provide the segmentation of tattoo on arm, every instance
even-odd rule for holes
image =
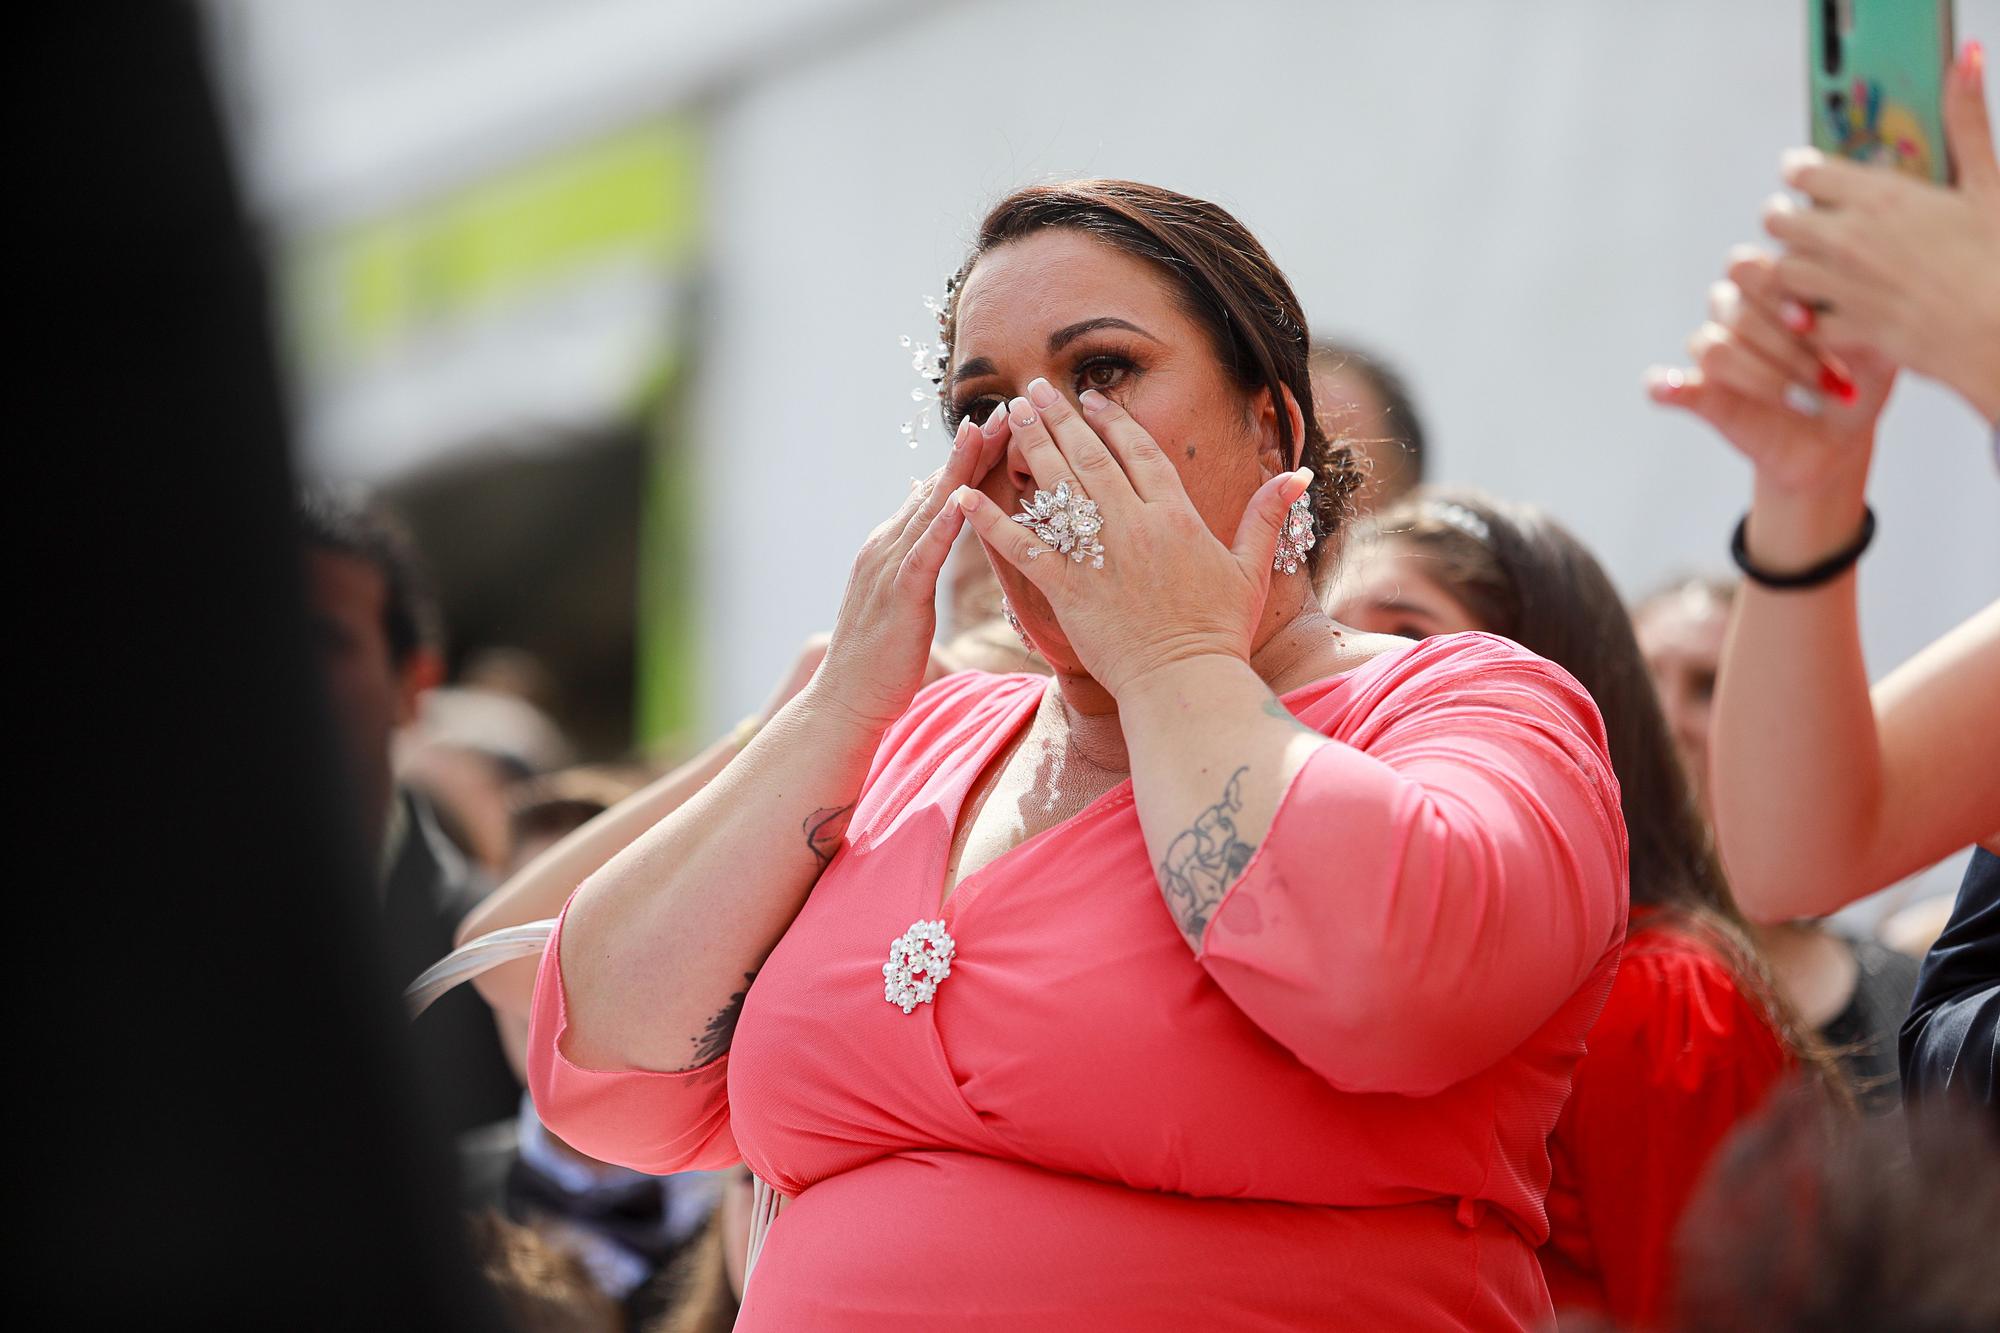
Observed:
[[[822,872],[826,869],[837,851],[845,830],[846,817],[852,808],[852,804],[833,808],[823,808],[816,810],[805,819],[803,826],[807,846],[817,861]]]
[[[747,996],[748,989],[754,981],[756,972],[745,973],[745,987],[731,996],[720,1011],[709,1020],[701,1034],[693,1040],[695,1051],[694,1062],[686,1068],[693,1069],[711,1062],[729,1051],[737,1023]]]
[[[1191,948],[1198,950],[1208,922],[1230,885],[1240,876],[1256,847],[1240,838],[1232,817],[1242,811],[1241,780],[1248,767],[1238,767],[1226,785],[1221,800],[1207,809],[1170,844],[1158,870],[1167,905]]]

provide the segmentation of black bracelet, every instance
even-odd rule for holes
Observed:
[[[1759,568],[1750,560],[1746,545],[1747,514],[1735,527],[1730,544],[1730,554],[1734,563],[1751,582],[1763,587],[1776,590],[1796,590],[1820,586],[1838,577],[1854,565],[1871,544],[1877,526],[1872,508],[1864,506],[1864,518],[1858,535],[1849,545],[1811,567],[1794,573],[1776,574]]]

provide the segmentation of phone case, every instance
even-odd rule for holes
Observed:
[[[1951,179],[1940,104],[1954,49],[1951,0],[1806,0],[1809,35],[1808,68],[1809,111],[1812,143],[1823,151],[1866,162],[1886,162],[1910,173],[1943,183]]]

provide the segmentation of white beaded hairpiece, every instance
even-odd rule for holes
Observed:
[[[1484,545],[1490,542],[1491,534],[1489,526],[1483,518],[1461,505],[1449,501],[1427,500],[1422,504],[1422,511],[1426,516],[1434,518],[1458,530]]]
[[[928,382],[929,387],[911,389],[911,399],[918,405],[915,417],[903,423],[899,430],[909,447],[916,448],[919,443],[918,432],[930,430],[934,409],[942,405],[942,388],[949,351],[943,338],[957,281],[955,277],[947,280],[944,302],[928,295],[923,297],[923,306],[933,316],[938,327],[937,343],[933,345],[906,334],[899,338],[899,345],[912,354],[911,367]]]

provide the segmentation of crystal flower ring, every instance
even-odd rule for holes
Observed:
[[[955,943],[941,920],[916,921],[900,938],[891,941],[888,961],[882,969],[885,980],[885,1001],[900,1007],[905,1014],[911,1013],[917,1003],[932,1003],[940,983],[950,975]]]
[[[1013,521],[1026,527],[1051,550],[1066,555],[1074,562],[1080,563],[1088,558],[1094,568],[1102,569],[1104,561],[1104,547],[1097,537],[1103,528],[1103,520],[1095,503],[1072,489],[1069,481],[1063,480],[1053,493],[1037,489],[1032,501],[1022,500],[1023,513],[1012,516]],[[1040,549],[1030,548],[1030,558],[1040,553]]]

